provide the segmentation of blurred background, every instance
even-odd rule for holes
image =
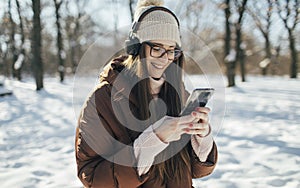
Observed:
[[[258,1],[244,0],[185,0],[179,1],[165,0],[165,5],[176,13],[180,21],[182,30],[187,31],[193,36],[186,35],[182,37],[190,52],[198,53],[187,55],[186,71],[195,85],[208,82],[218,91],[213,97],[211,119],[219,152],[219,162],[213,174],[205,178],[193,180],[193,187],[229,188],[236,187],[270,187],[299,188],[300,142],[299,138],[300,106],[299,62],[300,42],[300,0],[262,0]],[[137,0],[0,0],[0,182],[3,187],[83,187],[78,178],[74,150],[74,140],[75,128],[79,111],[87,95],[98,81],[99,69],[114,53],[122,49],[130,28]],[[196,62],[191,57],[199,57],[202,62]],[[225,94],[226,96],[226,114],[225,109]]]
[[[89,46],[104,35],[106,40],[102,41],[103,45],[121,45],[113,42],[118,36],[119,29],[132,23],[133,15],[137,0],[49,0],[0,0],[0,75],[19,80],[27,76],[35,77],[37,90],[43,89],[43,75],[58,75],[60,82],[64,81],[65,75],[73,75],[82,56]],[[227,78],[227,86],[236,86],[236,75],[243,81],[247,81],[247,75],[287,75],[291,78],[296,78],[299,71],[298,67],[300,46],[300,3],[296,0],[263,0],[259,1],[235,0],[214,0],[210,1],[198,0],[172,1],[165,0],[165,5],[177,14],[181,22],[181,27],[188,29],[201,38],[213,53]],[[187,66],[187,72],[192,74],[197,72],[192,63]],[[106,33],[115,33],[107,37]]]

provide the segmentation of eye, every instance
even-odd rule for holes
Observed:
[[[158,46],[153,46],[152,48],[153,50],[158,52],[162,50],[162,48]]]
[[[177,54],[181,54],[182,51],[177,49],[173,51],[175,52],[173,53]]]
[[[169,50],[168,53],[170,55],[172,55],[176,52],[173,50]]]

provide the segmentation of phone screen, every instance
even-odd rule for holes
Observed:
[[[186,115],[191,113],[191,112],[195,110],[196,107],[202,107],[206,106],[207,103],[209,99],[210,99],[214,92],[214,89],[212,88],[196,88],[198,89],[194,89],[192,93],[189,97],[186,103],[186,104],[180,114],[180,116]]]

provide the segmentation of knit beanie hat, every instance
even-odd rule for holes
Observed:
[[[181,46],[180,34],[179,27],[177,20],[171,13],[161,9],[154,9],[140,20],[138,28],[135,34],[141,43],[145,41],[154,40],[168,40],[173,41],[177,43],[177,45]],[[137,22],[142,14],[149,9],[163,5],[163,0],[139,0],[136,8],[134,17],[134,21]]]

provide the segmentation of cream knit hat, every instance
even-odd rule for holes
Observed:
[[[148,10],[153,9],[153,10],[145,15],[140,21],[136,33],[136,37],[139,39],[140,43],[151,40],[166,40],[175,41],[180,47],[181,45],[179,26],[176,19],[172,14],[173,13],[163,10],[167,8],[161,9],[156,9],[153,7],[158,7],[164,4],[162,0],[139,0],[136,9],[134,17],[135,22],[138,22],[139,18],[144,12]]]

